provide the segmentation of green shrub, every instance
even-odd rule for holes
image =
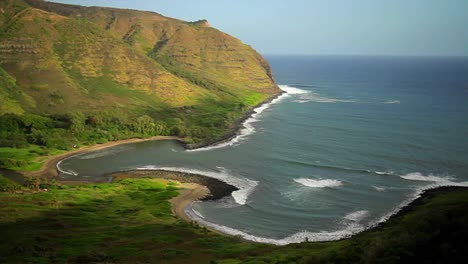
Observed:
[[[8,179],[1,175],[0,176],[0,192],[13,192],[21,189],[21,186],[18,184]]]

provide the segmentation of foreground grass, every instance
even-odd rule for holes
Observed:
[[[172,216],[168,200],[178,194],[177,183],[156,179],[128,179],[112,184],[89,184],[51,187],[48,191],[33,191],[23,188],[10,188],[15,192],[0,192],[0,263],[9,263],[92,262],[119,263],[288,263],[397,263],[407,262],[429,263],[462,261],[468,246],[464,239],[468,236],[468,191],[461,189],[442,190],[417,202],[412,210],[393,218],[383,226],[342,241],[318,243],[306,243],[280,247],[246,242],[234,237],[226,237],[209,231],[196,225],[184,223]],[[8,184],[3,179],[0,184]]]
[[[219,251],[229,256],[230,247],[235,246],[236,250],[261,247],[263,246],[237,242],[237,238],[228,238],[209,232],[205,229],[181,221],[172,216],[169,199],[178,195],[176,183],[154,179],[127,179],[118,183],[108,184],[88,184],[67,186],[65,185],[43,191],[20,190],[15,193],[0,192],[0,263],[17,263],[31,262],[35,263],[60,262],[151,262],[158,260],[163,263],[167,262],[182,263],[190,259],[196,259],[203,262],[209,262],[217,257],[206,245],[214,244]]]

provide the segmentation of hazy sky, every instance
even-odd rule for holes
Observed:
[[[154,11],[170,17],[191,21],[207,18],[211,25],[242,40],[264,54],[331,54],[368,55],[372,54],[395,55],[458,55],[468,56],[468,0],[195,0],[53,0],[57,2],[90,5],[110,6]]]

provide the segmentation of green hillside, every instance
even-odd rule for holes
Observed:
[[[109,184],[58,185],[53,182],[42,182],[37,178],[30,178],[23,187],[0,176],[0,226],[0,263],[217,263],[222,264],[259,263],[465,263],[468,231],[468,192],[465,188],[447,187],[443,189],[429,191],[400,213],[378,227],[339,241],[295,244],[279,246],[248,242],[235,237],[225,236],[212,232],[196,224],[188,223],[173,217],[168,199],[176,196],[180,186],[174,182],[158,179],[127,179]]]
[[[10,148],[24,148],[37,149],[33,145],[42,147],[35,156],[47,155],[51,150],[60,149],[66,150],[75,145],[101,143],[109,140],[160,135],[174,135],[185,138],[189,142],[199,142],[212,139],[224,134],[233,126],[234,122],[251,108],[279,92],[268,64],[257,52],[237,39],[210,27],[207,21],[187,22],[165,17],[152,12],[95,7],[84,7],[46,2],[41,0],[2,0],[0,7],[0,167],[19,169],[31,165],[32,160],[14,159]]]

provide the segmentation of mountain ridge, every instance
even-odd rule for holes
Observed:
[[[160,135],[172,135],[185,138],[188,143],[198,143],[218,138],[236,127],[236,121],[258,104],[280,93],[268,63],[259,53],[239,40],[210,26],[207,20],[188,22],[163,16],[155,12],[101,7],[86,7],[48,2],[40,0],[5,0],[0,3],[0,94],[1,98],[0,123],[4,124],[0,132],[0,147],[24,147],[35,145],[49,149],[68,149],[75,144],[90,144],[133,137],[146,137]]]

